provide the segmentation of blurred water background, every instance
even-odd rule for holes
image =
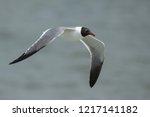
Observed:
[[[150,0],[0,0],[0,99],[150,99]],[[48,28],[62,26],[82,26],[80,25],[88,27],[94,32],[96,33],[97,38],[103,41],[106,45],[105,54],[105,60],[102,71],[98,80],[94,87],[90,89],[88,82],[89,82],[90,58],[89,54],[85,47],[79,41],[70,41],[59,39],[56,40],[51,44],[30,58],[17,64],[9,66],[8,63],[15,59],[23,53],[42,33],[42,32]]]

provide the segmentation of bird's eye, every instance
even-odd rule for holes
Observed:
[[[87,29],[85,29],[85,32],[87,33],[91,32]]]

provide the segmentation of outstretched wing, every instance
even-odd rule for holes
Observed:
[[[104,60],[104,43],[94,37],[94,36],[89,35],[87,36],[82,39],[81,40],[81,41],[87,48],[90,53],[91,57],[91,66],[90,75],[90,79],[89,83],[91,87],[93,87],[97,80],[99,76]]]
[[[44,47],[50,42],[51,42],[56,38],[61,35],[64,31],[64,28],[51,28],[53,29],[48,29],[45,31],[43,33],[38,40],[31,45],[21,56],[10,63],[8,64],[13,64],[21,61],[29,57],[37,52]]]

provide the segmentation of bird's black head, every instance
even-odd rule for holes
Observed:
[[[82,27],[81,30],[81,35],[84,37],[88,35],[96,36],[95,35],[95,34],[90,31],[91,30],[85,27]]]

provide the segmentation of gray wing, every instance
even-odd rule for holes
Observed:
[[[89,83],[91,87],[93,87],[97,80],[99,76],[104,60],[104,45],[105,47],[104,43],[94,37],[90,35],[87,36],[80,40],[87,48],[90,53],[91,57],[91,66],[90,75],[90,79]]]
[[[64,31],[64,28],[51,28],[53,29],[48,29],[45,31],[43,33],[38,40],[31,45],[21,56],[10,63],[8,64],[13,64],[21,61],[29,57],[37,52],[44,47],[50,42],[51,42],[56,38],[61,35]]]

